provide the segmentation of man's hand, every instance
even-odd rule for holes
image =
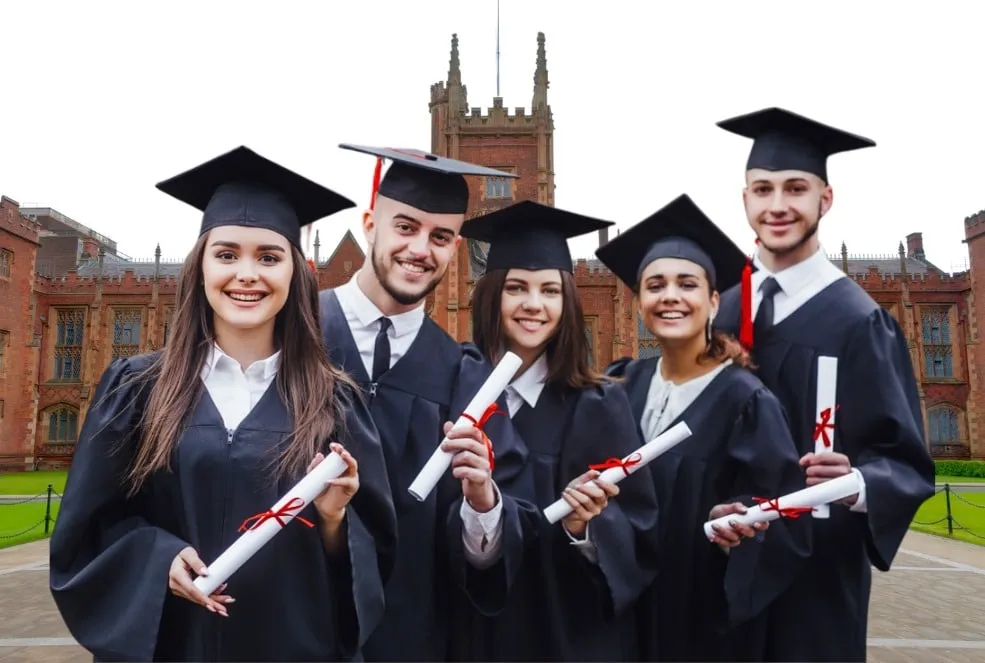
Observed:
[[[593,470],[589,470],[569,483],[563,492],[562,497],[573,509],[572,513],[565,517],[562,522],[563,526],[572,536],[580,538],[584,536],[589,521],[600,514],[607,506],[609,498],[614,497],[619,494],[619,488],[614,484],[599,480],[600,472]]]
[[[767,530],[770,523],[766,522],[756,523],[752,526],[741,524],[734,520],[729,522],[729,527],[713,524],[712,529],[715,534],[710,541],[720,546],[725,551],[739,545],[743,539],[755,537],[757,533]],[[710,510],[708,520],[714,520],[729,514],[745,514],[749,509],[739,501],[734,503],[717,505]]]
[[[475,426],[452,430],[454,424],[447,421],[444,425],[444,434],[448,439],[441,447],[444,451],[454,454],[451,465],[453,476],[461,481],[463,496],[477,513],[486,513],[496,505],[496,492],[493,485],[489,451],[484,433]]]
[[[844,454],[833,452],[818,454],[811,452],[804,455],[799,461],[801,466],[806,468],[806,485],[810,487],[850,473],[852,469],[849,458]],[[837,502],[850,507],[856,503],[858,495],[856,494]]]

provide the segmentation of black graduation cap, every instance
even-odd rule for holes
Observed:
[[[465,213],[468,205],[469,191],[464,176],[468,175],[515,178],[514,174],[445,157],[410,148],[383,148],[341,144],[341,148],[369,154],[377,157],[370,208],[374,207],[377,194],[399,201],[424,212],[456,214]],[[380,177],[383,159],[388,159],[393,162],[382,181]]]
[[[741,281],[748,259],[729,237],[716,226],[686,194],[682,194],[646,219],[622,232],[595,252],[596,256],[626,284],[636,291],[643,271],[650,263],[660,258],[678,258],[691,261],[704,268],[713,287],[722,293]]]
[[[353,201],[257,154],[243,145],[156,185],[158,189],[204,212],[199,236],[216,227],[231,225],[265,228],[279,233],[301,251],[301,228],[321,218],[355,206]]]
[[[827,183],[826,161],[828,156],[838,153],[875,146],[875,142],[867,138],[843,131],[781,108],[773,107],[718,122],[717,126],[731,132],[754,140],[747,163],[747,170],[762,169],[771,171],[788,170],[797,170],[813,173]]]
[[[461,234],[465,237],[490,243],[486,260],[486,270],[518,268],[531,270],[556,269],[572,272],[573,264],[566,239],[589,233],[614,224],[609,222],[563,210],[531,201],[524,201],[472,219],[464,224]]]

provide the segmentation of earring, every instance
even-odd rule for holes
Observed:
[[[712,342],[712,319],[709,317],[706,327],[705,333],[706,343],[710,345]]]

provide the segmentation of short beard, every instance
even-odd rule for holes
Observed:
[[[794,244],[788,247],[780,249],[775,249],[765,245],[760,238],[760,243],[773,254],[777,256],[782,256],[790,254],[797,251],[802,247],[816,235],[819,229],[819,223],[822,215],[821,204],[819,203],[815,222],[809,226],[803,237]]]
[[[401,292],[393,288],[388,282],[387,273],[383,266],[379,255],[373,245],[371,252],[371,262],[374,273],[378,281],[384,290],[394,301],[403,306],[411,306],[422,302],[437,287],[441,280],[441,276],[436,276],[426,287],[420,294],[408,293]]]

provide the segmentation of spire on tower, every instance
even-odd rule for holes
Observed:
[[[457,33],[452,35],[450,61],[449,65],[448,80],[449,85],[455,84],[460,85],[461,83],[461,75],[459,54]]]
[[[535,113],[543,107],[546,111],[547,103],[547,90],[549,85],[545,44],[545,36],[543,32],[539,32],[537,38],[538,42],[538,46],[536,68],[534,78],[534,92],[532,104],[532,109]]]

